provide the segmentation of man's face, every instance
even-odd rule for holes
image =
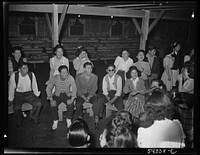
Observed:
[[[109,68],[108,66],[107,72],[111,78],[114,74],[115,72],[115,70],[111,65]]]
[[[27,65],[23,65],[20,69],[22,76],[25,76],[28,72],[28,66]]]
[[[92,66],[90,65],[86,65],[85,70],[85,71],[89,76],[91,74],[92,70]]]
[[[68,70],[65,68],[63,68],[60,73],[61,78],[65,79],[66,78],[68,74]]]

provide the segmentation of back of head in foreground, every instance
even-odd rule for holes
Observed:
[[[137,148],[137,144],[136,137],[130,127],[131,124],[133,124],[128,122],[130,121],[128,118],[128,121],[121,117],[120,116],[119,118],[120,114],[115,117],[109,122],[108,123],[106,127],[100,137],[100,143],[101,147],[106,148]],[[124,112],[123,114],[125,114]]]
[[[68,140],[69,144],[73,147],[82,148],[86,148],[90,145],[89,140],[90,140],[89,129],[87,123],[81,118],[79,118],[75,120],[72,124],[69,129],[68,136]]]

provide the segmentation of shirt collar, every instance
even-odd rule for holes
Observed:
[[[139,77],[137,77],[134,81],[131,77],[131,81],[136,82],[140,81],[139,80]]]
[[[86,77],[87,75],[84,71],[81,75],[81,77],[87,78]],[[90,77],[94,77],[94,75],[95,74],[91,73]]]

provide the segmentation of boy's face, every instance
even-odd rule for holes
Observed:
[[[91,74],[92,70],[92,66],[90,65],[86,65],[85,67],[85,71],[89,76]]]
[[[137,56],[137,57],[139,61],[143,61],[144,59],[144,53],[143,52],[139,52]]]
[[[23,65],[20,69],[22,76],[25,76],[28,72],[28,66],[27,65]]]
[[[63,68],[60,73],[61,78],[65,79],[66,78],[68,74],[68,70],[65,68]]]
[[[107,72],[111,78],[114,74],[115,72],[115,70],[111,65],[109,68],[108,66]]]

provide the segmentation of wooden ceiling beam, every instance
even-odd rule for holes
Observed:
[[[81,6],[75,5],[69,5],[68,12],[68,14],[77,14],[84,15],[103,16],[107,16],[124,17],[128,17],[143,18],[145,13],[145,10],[138,10],[122,9],[118,8],[98,7],[89,7],[82,5]],[[31,12],[52,13],[52,5],[50,4],[38,4],[40,5],[32,4],[23,5],[21,4],[17,4],[13,5],[9,5],[9,11],[14,11]],[[190,20],[190,18],[186,17],[182,12],[180,13],[173,13],[167,12],[162,18],[162,19],[179,20]],[[149,19],[150,18],[156,18],[159,16],[159,12],[152,12],[151,10],[150,15]],[[64,5],[58,5],[58,13],[62,13],[62,12]]]

